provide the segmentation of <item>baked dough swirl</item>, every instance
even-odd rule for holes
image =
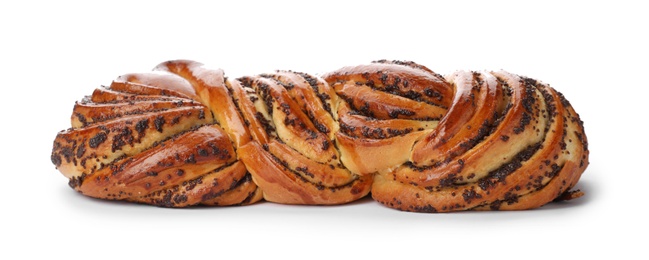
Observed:
[[[69,181],[70,186],[85,195],[97,198],[129,201],[167,207],[183,207],[195,205],[237,205],[250,204],[263,199],[277,203],[318,205],[347,203],[371,194],[374,199],[389,207],[407,211],[442,212],[465,210],[514,210],[535,208],[557,199],[569,199],[581,196],[581,191],[571,191],[588,165],[588,144],[581,120],[570,104],[558,91],[536,80],[504,72],[477,72],[459,71],[444,77],[414,62],[380,60],[366,65],[342,68],[319,77],[301,72],[283,71],[234,79],[226,77],[221,69],[209,69],[196,61],[174,60],[157,65],[154,72],[124,75],[74,105],[71,128],[59,133],[54,142],[51,160]]]

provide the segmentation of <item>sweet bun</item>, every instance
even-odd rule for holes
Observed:
[[[419,212],[442,212],[466,210],[516,210],[536,208],[555,200],[578,198],[582,192],[572,190],[588,165],[588,145],[582,121],[563,95],[540,81],[502,71],[491,72],[457,71],[444,77],[414,62],[380,60],[369,64],[343,68],[319,76],[293,71],[279,71],[234,79],[226,77],[222,69],[211,69],[195,61],[173,60],[159,64],[151,73],[125,74],[74,105],[70,129],[60,132],[55,138],[51,160],[69,181],[70,186],[84,195],[102,199],[121,200],[167,207],[184,207],[196,205],[246,205],[262,200],[286,204],[324,205],[349,203],[371,194],[373,199],[391,208]]]

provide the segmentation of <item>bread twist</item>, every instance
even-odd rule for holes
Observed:
[[[194,61],[176,60],[162,63],[152,73],[126,74],[75,104],[72,117],[72,128],[59,133],[54,142],[51,160],[69,180],[69,185],[85,195],[97,198],[129,201],[168,207],[182,207],[194,205],[232,205],[251,204],[261,199],[284,204],[342,204],[362,198],[371,192],[373,198],[386,206],[406,211],[441,212],[464,210],[511,210],[535,208],[557,199],[569,199],[581,196],[580,191],[570,191],[588,165],[588,145],[581,120],[566,99],[551,87],[532,79],[504,72],[473,72],[459,71],[444,77],[417,63],[380,60],[367,65],[343,68],[318,77],[304,73],[285,71],[233,79],[225,77],[222,70],[208,68]]]

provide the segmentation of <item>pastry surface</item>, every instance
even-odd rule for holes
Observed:
[[[51,161],[68,180],[70,186],[84,195],[102,199],[121,200],[167,207],[247,205],[262,200],[287,204],[325,205],[347,203],[371,194],[372,198],[386,206],[404,211],[441,212],[468,210],[516,210],[537,208],[554,200],[577,198],[583,193],[572,190],[588,165],[588,142],[578,115],[563,95],[540,81],[502,71],[490,72],[460,71],[444,76],[413,62],[379,60],[369,64],[343,68],[320,76],[294,71],[280,71],[235,79],[226,77],[222,69],[212,69],[190,60],[171,60],[156,66],[153,72],[128,74],[119,77],[107,87],[101,87],[74,105],[70,129],[59,132],[54,142]]]

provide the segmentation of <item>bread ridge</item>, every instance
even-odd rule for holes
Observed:
[[[155,66],[154,72],[125,74],[75,104],[71,119],[72,128],[59,133],[54,142],[51,161],[69,180],[70,186],[84,195],[102,199],[121,200],[167,207],[248,205],[263,200],[285,204],[327,205],[350,203],[370,194],[375,201],[398,210],[420,212],[443,212],[467,210],[517,210],[537,208],[555,200],[576,198],[584,193],[572,190],[588,165],[588,143],[580,117],[561,93],[539,81],[503,71],[459,71],[443,76],[415,62],[379,60],[368,64],[342,68],[319,76],[293,71],[282,71],[230,79],[223,71],[189,60],[170,60]]]

